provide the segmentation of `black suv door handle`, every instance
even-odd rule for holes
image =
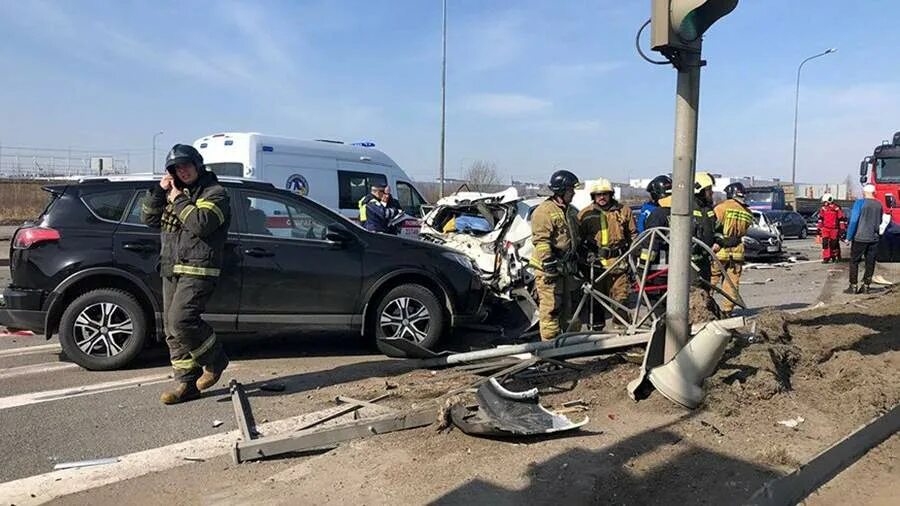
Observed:
[[[270,257],[274,256],[274,253],[268,250],[261,248],[249,248],[244,250],[244,254],[254,257]]]
[[[137,252],[151,252],[156,251],[157,248],[151,244],[140,242],[125,242],[122,246],[124,249]]]

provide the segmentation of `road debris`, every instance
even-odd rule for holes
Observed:
[[[212,426],[215,428],[217,428],[223,425],[224,422],[220,420],[215,420],[212,422]]]
[[[286,390],[286,386],[282,383],[264,383],[259,386],[260,390],[271,392],[282,392]]]
[[[700,421],[701,426],[708,428],[719,437],[724,437],[724,433],[714,425],[710,423],[703,420]]]
[[[333,419],[337,416],[327,416],[305,425],[305,429],[277,436],[260,436],[256,429],[251,407],[241,384],[235,380],[231,380],[230,387],[236,420],[241,433],[241,440],[235,443],[232,449],[232,456],[235,464],[284,454],[331,450],[336,447],[337,443],[363,437],[430,425],[435,421],[436,405],[415,406],[409,410],[403,411],[376,405],[372,402],[391,395],[386,394],[371,401],[365,401],[339,396],[335,401],[353,404],[344,414],[360,409],[370,407],[389,411],[386,415],[359,419],[346,423],[316,430],[310,428],[325,422],[324,418]]]
[[[54,470],[70,469],[87,467],[113,464],[119,462],[120,458],[117,457],[113,458],[105,458],[89,460],[78,461],[59,463],[54,466]]]
[[[798,417],[790,419],[778,421],[777,423],[786,427],[791,428],[795,428],[805,421],[805,419],[799,416]]]
[[[489,381],[481,385],[476,394],[477,408],[473,409],[461,401],[450,408],[452,422],[466,434],[477,436],[522,436],[548,434],[576,429],[589,422],[588,416],[578,422],[573,422],[567,417],[557,412],[552,412],[540,405],[537,388],[521,392],[508,391],[493,376]]]

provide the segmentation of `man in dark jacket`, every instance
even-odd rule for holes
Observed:
[[[192,146],[176,144],[166,156],[167,173],[151,191],[142,206],[142,220],[149,226],[162,229],[160,263],[163,286],[163,309],[164,327],[176,384],[175,389],[162,393],[161,400],[164,404],[174,404],[199,398],[201,392],[215,384],[228,364],[228,359],[212,328],[200,318],[214,291],[223,261],[225,243],[230,222],[229,197],[214,174],[206,170],[201,155]]]
[[[847,235],[847,239],[851,241],[851,254],[849,274],[849,286],[845,292],[851,294],[864,292],[868,293],[874,270],[876,258],[877,244],[889,221],[889,216],[885,213],[881,202],[874,198],[875,186],[868,183],[864,188],[864,198],[856,201],[852,209]],[[865,268],[862,287],[857,288],[859,263],[865,260]]]

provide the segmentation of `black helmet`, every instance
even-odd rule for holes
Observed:
[[[646,189],[646,191],[650,194],[651,198],[654,202],[658,201],[667,195],[671,194],[672,188],[672,179],[667,175],[660,175],[651,180]]]
[[[558,170],[552,174],[549,183],[549,189],[555,194],[561,194],[568,190],[577,188],[580,184],[577,176],[571,172],[566,170]]]
[[[199,173],[204,170],[204,164],[202,156],[195,148],[189,145],[180,144],[176,144],[170,150],[166,157],[165,167],[168,172],[174,175],[176,166],[181,163],[190,162],[194,164]]]
[[[746,194],[746,189],[744,185],[740,182],[736,182],[728,185],[723,189],[727,199],[744,198]]]

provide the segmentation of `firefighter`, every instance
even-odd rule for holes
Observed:
[[[606,269],[614,269],[605,276],[599,289],[610,298],[626,307],[630,294],[627,264],[623,261],[614,266],[619,258],[627,252],[637,235],[634,216],[630,208],[622,205],[615,200],[612,186],[608,179],[597,179],[589,189],[592,201],[591,205],[582,210],[578,216],[582,240],[591,241],[591,249],[596,252],[602,266]]]
[[[647,228],[645,223],[647,218],[649,217],[653,210],[659,207],[659,201],[667,196],[671,196],[672,185],[672,181],[670,177],[666,175],[660,175],[651,180],[646,189],[651,199],[644,203],[640,209],[637,219],[636,228],[638,234],[642,233]]]
[[[829,193],[824,193],[821,199],[822,205],[819,211],[817,226],[821,238],[822,248],[822,263],[838,262],[840,258],[840,240],[846,229],[846,219],[841,208],[833,202],[833,196]]]
[[[722,265],[721,270],[718,263],[712,263],[712,270],[711,284],[717,286],[721,281],[723,291],[733,299],[737,299],[739,283],[744,261],[744,251],[743,238],[753,223],[753,216],[745,202],[746,189],[743,184],[738,182],[730,184],[724,188],[726,199],[714,207],[717,223],[717,230],[721,237],[720,243],[713,248],[716,252],[716,257]],[[734,308],[734,303],[726,298],[722,304],[723,316],[729,316]],[[730,283],[723,282],[725,276]]]
[[[229,363],[228,359],[212,328],[200,317],[214,291],[223,262],[224,248],[230,222],[229,197],[213,173],[206,170],[201,154],[190,145],[175,144],[166,157],[166,176],[152,189],[142,205],[142,221],[151,227],[161,229],[160,271],[162,276],[164,328],[176,385],[174,389],[163,393],[160,400],[165,404],[174,404],[200,398],[200,391],[214,386]]]
[[[579,243],[578,236],[577,212],[571,203],[579,183],[577,176],[566,170],[558,170],[550,177],[549,188],[554,194],[538,206],[532,214],[532,241],[535,249],[530,264],[535,268],[536,290],[538,295],[540,335],[542,340],[551,340],[558,336],[573,318],[573,293],[579,288],[574,277],[577,267],[575,250]]]
[[[716,239],[716,216],[712,207],[713,203],[713,187],[715,183],[712,175],[706,172],[696,172],[694,186],[694,207],[692,215],[692,236],[715,250]],[[671,209],[671,197],[665,197],[659,201],[660,206],[652,211],[645,222],[646,228],[663,227],[670,227]],[[695,245],[692,249],[692,262],[698,266],[700,277],[708,283],[711,277],[711,263],[707,252]],[[651,257],[659,256],[659,250],[667,250],[666,246],[660,245],[657,251],[650,254]]]

